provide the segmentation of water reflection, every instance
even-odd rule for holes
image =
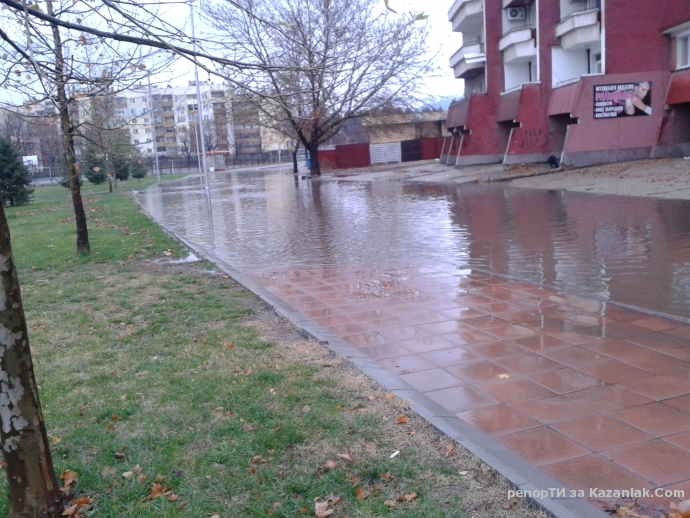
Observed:
[[[393,182],[298,181],[291,173],[228,173],[215,175],[212,185],[215,243],[210,245],[203,179],[193,178],[152,188],[137,195],[146,209],[158,220],[177,233],[202,246],[214,247],[215,254],[244,271],[287,269],[308,266],[338,267],[429,264],[452,271],[469,268],[509,275],[524,282],[552,286],[560,290],[612,300],[690,318],[690,204],[686,201],[620,197],[478,185],[461,186],[408,184]]]

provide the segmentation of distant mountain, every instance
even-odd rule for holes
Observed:
[[[461,96],[460,95],[456,96],[444,96],[434,97],[430,98],[425,101],[427,105],[444,110],[448,110],[451,103],[455,100],[459,100]]]

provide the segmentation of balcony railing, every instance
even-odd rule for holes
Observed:
[[[449,20],[452,24],[452,31],[459,32],[474,34],[478,33],[483,25],[483,9],[481,0],[456,0],[449,12]]]
[[[506,32],[499,41],[499,50],[502,51],[506,50],[510,46],[529,41],[535,37],[533,29],[528,26],[525,26],[514,28]]]
[[[561,38],[561,46],[566,50],[581,47],[585,47],[601,39],[601,30],[599,18],[599,11],[597,8],[573,12],[564,18],[556,25],[555,32],[557,37]]]
[[[454,67],[467,58],[484,57],[484,43],[480,39],[476,40],[464,43],[462,47],[455,53],[451,57],[449,61],[450,67]]]

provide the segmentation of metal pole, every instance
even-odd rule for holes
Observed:
[[[202,164],[204,173],[206,193],[207,202],[209,217],[209,225],[211,240],[213,243],[214,238],[213,219],[209,175],[206,160],[206,153],[204,135],[202,100],[200,91],[199,80],[198,67],[195,61],[195,79],[199,125],[200,138],[202,157]],[[193,1],[190,1],[190,12],[193,47],[196,52],[197,47],[195,36]]]
[[[151,121],[152,129],[153,133],[152,138],[153,151],[155,159],[156,172],[158,180],[159,186],[161,182],[161,172],[159,166],[159,161],[158,157],[156,137],[155,124],[155,119],[153,105],[153,101],[151,85],[150,76],[151,75],[147,76],[148,82],[148,86],[149,98],[151,110]]]

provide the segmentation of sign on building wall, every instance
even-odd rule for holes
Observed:
[[[651,82],[647,81],[642,82],[610,85],[594,85],[594,119],[602,119],[618,117],[652,115],[651,100]]]

